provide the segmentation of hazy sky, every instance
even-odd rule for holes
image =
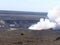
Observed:
[[[60,5],[60,0],[0,0],[0,10],[10,10],[23,11],[29,11],[42,12],[40,11],[46,12],[47,11],[56,5]]]

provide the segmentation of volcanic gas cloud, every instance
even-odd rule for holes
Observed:
[[[48,11],[48,16],[47,14],[48,19],[41,18],[40,21],[35,24],[31,25],[28,29],[37,30],[48,29],[52,28],[53,29],[59,29],[60,27],[60,6],[57,6]]]

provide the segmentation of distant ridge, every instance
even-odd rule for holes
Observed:
[[[12,11],[4,10],[0,10],[0,14],[15,14],[26,15],[47,15],[47,12],[36,12],[24,11]]]
[[[41,18],[46,18],[47,16],[47,12],[35,12],[23,11],[12,11],[4,10],[0,10],[0,19],[5,20],[39,20]]]

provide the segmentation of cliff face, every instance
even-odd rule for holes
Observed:
[[[32,25],[33,24],[34,24],[40,20],[40,18],[46,18],[47,14],[47,12],[32,12],[20,11],[10,11],[0,10],[0,22],[2,20],[2,22],[3,20],[5,24],[2,24],[0,23],[0,29],[1,27],[8,28],[12,27],[15,28],[25,28],[25,29]],[[14,25],[15,26],[10,26],[10,25]]]
[[[0,32],[0,45],[60,45],[60,31],[58,30],[47,30],[43,31],[45,30],[40,31],[38,30],[34,30],[22,29],[10,31],[4,30],[1,29]]]

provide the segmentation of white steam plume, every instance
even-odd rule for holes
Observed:
[[[47,16],[48,16],[50,20],[54,21],[56,24],[55,30],[56,29],[60,29],[60,6],[57,6],[55,7],[51,10],[49,12]]]
[[[36,23],[38,24],[35,24],[29,27],[29,29],[38,30],[45,29],[54,28],[56,25],[56,23],[50,21],[49,19],[45,19],[45,21],[42,17],[39,22]]]
[[[47,17],[50,19],[44,19],[46,20],[42,19],[44,18],[40,19],[40,21],[35,24],[34,24],[27,29],[39,30],[46,29],[50,29],[51,28],[56,29],[60,28],[60,6],[57,6],[53,8],[54,9],[49,10]]]
[[[60,18],[60,6],[57,6],[55,7],[50,10],[49,11],[47,17],[51,20],[56,21],[57,18]]]

